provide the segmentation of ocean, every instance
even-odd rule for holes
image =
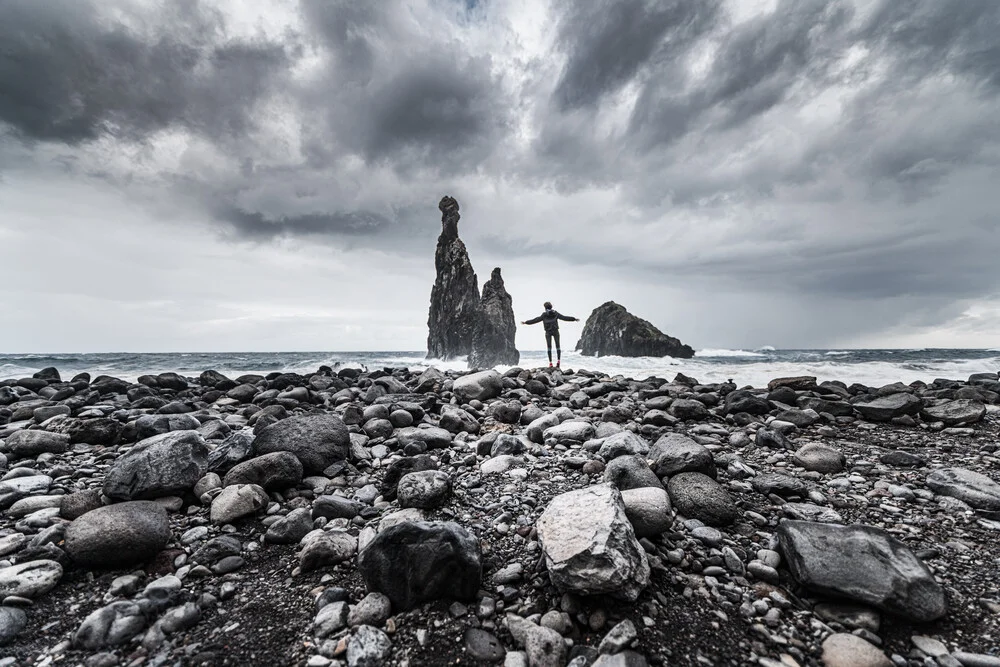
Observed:
[[[893,382],[931,381],[937,378],[964,379],[975,372],[997,372],[1000,368],[1000,349],[919,349],[781,350],[763,348],[754,350],[704,349],[688,360],[665,357],[583,357],[580,353],[564,351],[563,367],[597,371],[639,379],[655,376],[671,379],[678,371],[708,384],[732,379],[739,385],[765,386],[772,377],[815,375],[820,381],[833,380],[879,387]],[[247,373],[264,373],[276,371],[311,372],[321,365],[369,368],[404,367],[423,369],[432,365],[442,369],[466,369],[465,360],[444,361],[424,359],[424,352],[289,352],[161,353],[0,354],[0,379],[27,377],[45,367],[56,366],[65,380],[84,370],[94,376],[106,374],[132,381],[140,375],[173,371],[192,377],[207,369],[213,369],[233,377]],[[546,366],[548,362],[544,351],[522,351],[520,367]]]

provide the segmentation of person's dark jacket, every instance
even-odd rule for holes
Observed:
[[[531,325],[540,322],[544,323],[544,329],[546,333],[558,333],[558,320],[569,321],[577,321],[577,318],[563,315],[553,309],[546,309],[541,315],[535,318],[525,321],[525,324]]]

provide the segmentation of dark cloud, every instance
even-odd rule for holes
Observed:
[[[318,48],[329,56],[328,66],[314,90],[306,93],[309,105],[326,109],[326,133],[312,137],[326,146],[312,148],[320,153],[342,147],[373,163],[387,164],[404,170],[428,160],[436,161],[442,173],[469,168],[488,157],[503,137],[511,102],[504,98],[502,83],[493,72],[489,55],[468,53],[446,33],[435,33],[434,26],[422,25],[401,2],[364,3],[303,0],[302,9]]]
[[[940,72],[948,72],[969,77],[975,81],[994,88],[1000,88],[1000,42],[997,38],[997,28],[1000,24],[1000,4],[991,0],[927,0],[915,3],[904,3],[882,0],[858,32],[858,37],[892,61],[894,69],[890,85],[906,86]]]
[[[74,144],[108,135],[127,140],[142,140],[152,133],[176,125],[212,138],[239,135],[247,131],[255,102],[267,92],[272,78],[288,66],[289,58],[285,45],[225,39],[220,15],[191,0],[167,4],[154,16],[143,16],[144,31],[109,21],[89,0],[55,0],[48,2],[10,0],[0,6],[0,119],[23,138]]]
[[[654,58],[659,69],[674,72],[679,68],[678,59],[692,43],[712,25],[718,14],[720,3],[715,0],[701,2],[625,0],[609,4],[589,3],[571,3],[560,30],[560,46],[567,54],[567,63],[552,95],[562,111],[598,104],[604,95],[615,92],[635,78],[640,69]]]
[[[678,82],[672,70],[665,76],[652,76],[641,92],[630,122],[630,134],[638,150],[657,150],[664,144],[672,143],[698,126],[704,131],[718,131],[740,126],[768,111],[785,100],[792,90],[806,81],[815,83],[827,77],[826,69],[845,48],[844,31],[853,13],[850,6],[838,0],[780,0],[772,13],[739,24],[724,32],[707,74],[699,79]]]

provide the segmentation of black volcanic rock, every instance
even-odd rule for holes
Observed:
[[[495,267],[490,278],[483,286],[480,314],[474,331],[472,349],[468,360],[470,368],[488,368],[498,365],[514,366],[519,362],[520,356],[515,346],[516,323],[512,307],[512,297],[506,292],[500,268]]]
[[[631,314],[622,306],[610,300],[595,309],[587,319],[580,339],[575,348],[586,356],[599,356],[614,355],[632,357],[642,356],[690,358],[694,355],[694,350],[677,339],[664,334],[649,322]]]
[[[479,315],[480,299],[476,275],[469,259],[465,245],[458,236],[459,206],[457,200],[446,195],[438,204],[442,214],[442,231],[438,239],[435,257],[436,279],[432,289],[428,321],[427,358],[448,360],[469,354],[472,350],[473,335]]]

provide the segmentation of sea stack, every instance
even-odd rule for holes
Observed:
[[[643,356],[689,358],[694,355],[694,350],[676,338],[666,335],[649,322],[629,313],[624,307],[610,300],[596,308],[587,319],[580,339],[575,348],[586,356],[599,356],[613,355],[631,357]]]
[[[447,360],[470,354],[480,305],[480,299],[476,275],[470,262],[465,244],[458,236],[459,204],[453,197],[444,196],[438,205],[442,214],[442,231],[438,239],[435,256],[436,278],[432,290],[428,321],[427,358]]]
[[[484,284],[477,323],[474,331],[472,349],[468,359],[470,368],[490,368],[497,365],[516,365],[521,357],[515,346],[516,323],[512,307],[512,298],[506,291],[500,268],[496,267],[492,272],[490,280]]]

